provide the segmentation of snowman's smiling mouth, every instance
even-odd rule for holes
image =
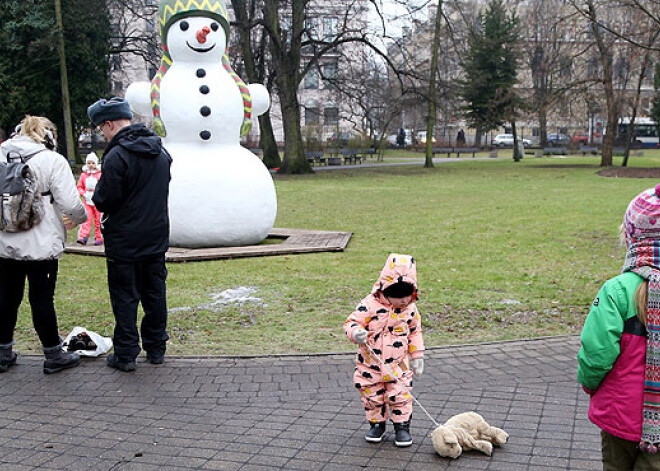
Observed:
[[[187,46],[192,50],[196,52],[203,53],[211,51],[215,46],[217,44],[213,44],[212,46],[205,48],[194,47],[192,46],[186,41]]]

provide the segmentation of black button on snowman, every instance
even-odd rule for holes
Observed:
[[[170,242],[172,246],[191,247],[235,246],[254,244],[264,239],[274,224],[277,207],[275,188],[270,174],[258,157],[240,145],[240,136],[248,132],[254,117],[265,112],[271,104],[267,90],[260,84],[245,85],[231,69],[226,52],[226,39],[229,35],[229,23],[224,0],[189,0],[185,2],[173,0],[161,0],[159,8],[163,57],[159,71],[152,83],[133,83],[127,91],[127,98],[136,113],[153,116],[154,129],[163,137],[163,142],[173,159],[170,192]]]

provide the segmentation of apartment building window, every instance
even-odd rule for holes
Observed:
[[[323,33],[324,39],[330,41],[335,39],[337,35],[337,30],[338,22],[337,18],[331,17],[323,18]]]
[[[324,124],[327,125],[334,125],[338,124],[339,119],[338,118],[338,108],[335,106],[330,106],[332,107],[328,107],[324,108]]]
[[[316,18],[309,18],[305,20],[305,26],[308,36],[313,39],[318,39],[319,35],[318,34],[318,19]]]
[[[644,84],[648,85],[654,83],[654,78],[655,64],[652,62],[648,62],[645,68],[643,76]]]
[[[338,74],[338,62],[339,61],[335,60],[330,62],[325,63],[323,67],[324,77],[330,79],[336,79]]]
[[[118,71],[122,70],[122,66],[121,57],[118,55],[113,55],[111,58],[112,66],[112,70],[114,71]]]
[[[320,121],[320,117],[319,108],[316,106],[312,107],[305,107],[305,125],[318,125]]]
[[[304,78],[304,89],[319,89],[319,75],[318,70],[314,67],[308,71]]]

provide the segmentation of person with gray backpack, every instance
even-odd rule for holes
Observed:
[[[67,160],[56,152],[56,126],[45,117],[26,116],[17,127],[15,135],[0,145],[0,185],[2,201],[0,224],[0,374],[16,364],[17,355],[13,350],[15,328],[27,278],[29,289],[28,297],[35,329],[41,342],[45,358],[43,371],[47,374],[80,365],[78,355],[65,351],[59,334],[54,299],[59,260],[65,248],[66,231],[87,220],[87,214],[77,191],[75,180]]]

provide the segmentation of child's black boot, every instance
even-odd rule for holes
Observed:
[[[400,423],[393,423],[395,431],[395,445],[399,447],[406,447],[411,446],[413,442],[412,437],[409,432],[410,424],[411,420],[409,419],[408,421]]]
[[[5,345],[0,345],[0,373],[6,372],[10,367],[16,364],[17,354],[12,350],[13,342]]]
[[[370,422],[370,430],[366,433],[365,438],[367,442],[374,443],[380,443],[384,436],[386,429],[386,422]]]
[[[44,362],[43,370],[45,374],[49,374],[56,373],[62,370],[79,366],[80,362],[78,353],[69,353],[64,351],[61,341],[57,346],[51,347],[43,347],[44,354],[46,359]]]

